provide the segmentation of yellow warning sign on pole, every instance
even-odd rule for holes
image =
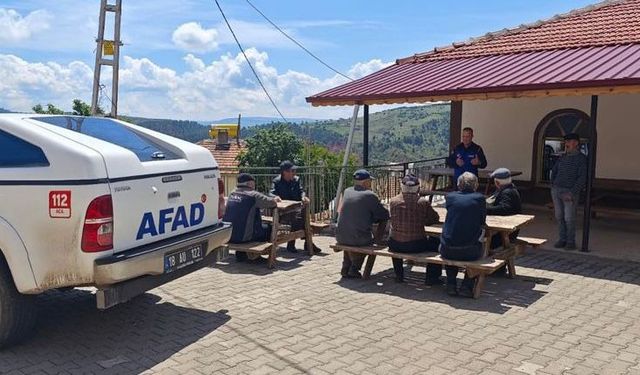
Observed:
[[[114,54],[114,41],[106,40],[103,43],[103,55],[106,56],[113,56]]]

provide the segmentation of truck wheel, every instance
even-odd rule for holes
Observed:
[[[34,327],[36,320],[35,296],[22,294],[18,292],[13,281],[8,267],[4,259],[0,257],[0,347],[5,347],[15,343],[29,336]]]

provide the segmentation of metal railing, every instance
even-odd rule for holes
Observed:
[[[375,178],[372,185],[372,190],[379,196],[382,201],[387,201],[400,192],[401,179],[408,170],[417,175],[425,187],[430,178],[429,169],[445,166],[443,157],[410,162],[368,166],[329,167],[321,165],[311,166],[299,166],[296,174],[301,178],[305,192],[310,200],[310,210],[312,217],[312,221],[321,222],[328,222],[333,218],[336,209],[335,196],[341,171],[345,170],[347,183],[343,190],[350,186],[351,176],[357,169],[366,168]],[[236,187],[236,178],[240,172],[251,173],[256,181],[256,189],[264,193],[269,193],[273,179],[280,174],[277,167],[240,167],[238,168],[221,168],[221,176],[225,185],[225,195],[228,196]]]

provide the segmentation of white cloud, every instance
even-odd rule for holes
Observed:
[[[234,116],[240,113],[247,116],[277,116],[276,112],[260,87],[242,55],[227,53],[208,63],[190,53],[182,59],[187,68],[183,73],[161,66],[149,59],[124,56],[120,68],[119,113],[139,116],[202,120]],[[28,62],[14,55],[0,55],[0,76],[8,78],[0,81],[0,107],[28,112],[35,103],[52,103],[68,110],[74,97],[89,101],[91,97],[92,68],[81,62],[66,64]],[[320,78],[306,73],[290,70],[282,73],[270,64],[268,54],[250,47],[246,53],[267,89],[285,116],[314,118],[347,117],[352,113],[349,107],[313,107],[305,101],[306,97],[348,81],[337,74],[327,78]],[[355,78],[368,74],[389,64],[378,60],[354,64],[346,73]],[[109,94],[110,72],[103,69],[103,81]],[[108,103],[104,99],[102,105],[108,109]]]
[[[355,79],[360,78],[389,66],[392,62],[384,62],[379,59],[373,59],[365,63],[360,62],[356,63],[347,73],[347,77],[348,76]]]
[[[16,11],[11,9],[0,8],[0,25],[2,25],[2,30],[0,33],[0,43],[11,43],[22,42],[30,39],[33,35],[49,28],[49,23],[51,16],[46,10],[37,10],[30,13],[24,17]]]
[[[186,51],[193,52],[205,52],[212,51],[218,48],[218,31],[214,29],[205,29],[198,23],[194,22],[190,22],[181,25],[172,33],[172,40],[176,46]]]
[[[91,86],[93,78],[93,69],[83,62],[75,61],[65,65],[52,62],[42,63],[30,63],[14,55],[0,55],[0,77],[4,77],[0,81],[0,107],[28,112],[32,106],[38,103],[51,103],[64,109],[70,108],[73,99],[78,98],[88,101],[91,99]]]

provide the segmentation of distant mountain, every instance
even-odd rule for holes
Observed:
[[[244,127],[250,127],[254,126],[268,123],[272,123],[281,121],[281,119],[276,117],[241,117],[241,125]],[[203,125],[207,126],[213,124],[228,124],[233,123],[234,125],[238,121],[237,116],[233,118],[227,118],[209,121],[198,121]],[[308,122],[313,122],[318,121],[317,119],[303,118],[289,118],[289,122],[298,124]]]
[[[0,108],[0,113],[12,113],[12,111],[4,109],[5,108]]]

